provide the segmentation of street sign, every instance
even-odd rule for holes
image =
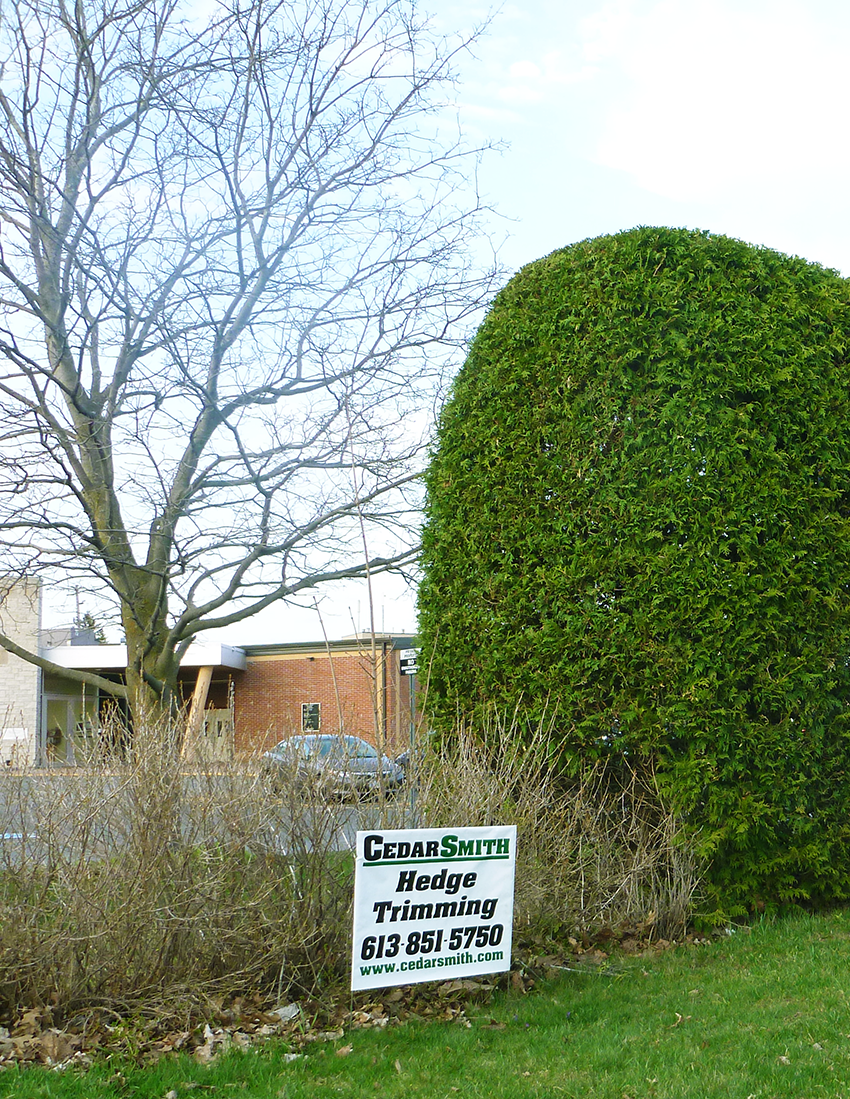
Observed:
[[[400,650],[400,671],[402,675],[415,675],[418,671],[418,658],[420,650],[411,647],[410,649]]]

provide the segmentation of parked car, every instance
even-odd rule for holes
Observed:
[[[315,786],[328,794],[344,795],[349,794],[363,795],[395,791],[402,785],[404,777],[403,768],[378,751],[373,745],[357,736],[326,734],[291,735],[262,756],[262,771],[276,788],[280,789],[293,784],[301,786]]]

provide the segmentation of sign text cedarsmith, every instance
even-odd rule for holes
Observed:
[[[516,828],[510,825],[484,828],[358,831],[354,899],[354,926],[351,988],[357,990],[500,972],[509,969],[511,953],[514,881],[516,852]]]

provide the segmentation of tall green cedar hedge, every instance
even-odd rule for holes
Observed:
[[[850,285],[837,274],[801,260],[708,233],[643,227],[564,248],[522,269],[499,294],[479,331],[443,413],[430,471],[420,608],[431,722],[442,731],[492,710],[534,721],[543,711],[553,716],[565,757],[572,765],[602,757],[652,762],[702,850],[712,859],[707,888],[718,918],[766,903],[832,900],[850,895],[850,589]]]

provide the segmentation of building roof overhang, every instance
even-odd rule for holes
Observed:
[[[350,653],[367,654],[372,650],[373,634],[359,634],[336,640],[304,642],[289,642],[254,644],[245,644],[241,646],[249,661],[252,656],[293,655],[323,655],[329,653]],[[413,647],[419,642],[416,634],[395,634],[377,633],[373,636],[376,649],[396,650]]]
[[[127,665],[127,647],[123,644],[113,645],[66,645],[43,649],[40,654],[46,659],[59,666],[78,670],[123,671]],[[189,647],[180,663],[181,668],[215,667],[235,670],[246,670],[247,658],[243,649],[217,642],[197,642]]]

